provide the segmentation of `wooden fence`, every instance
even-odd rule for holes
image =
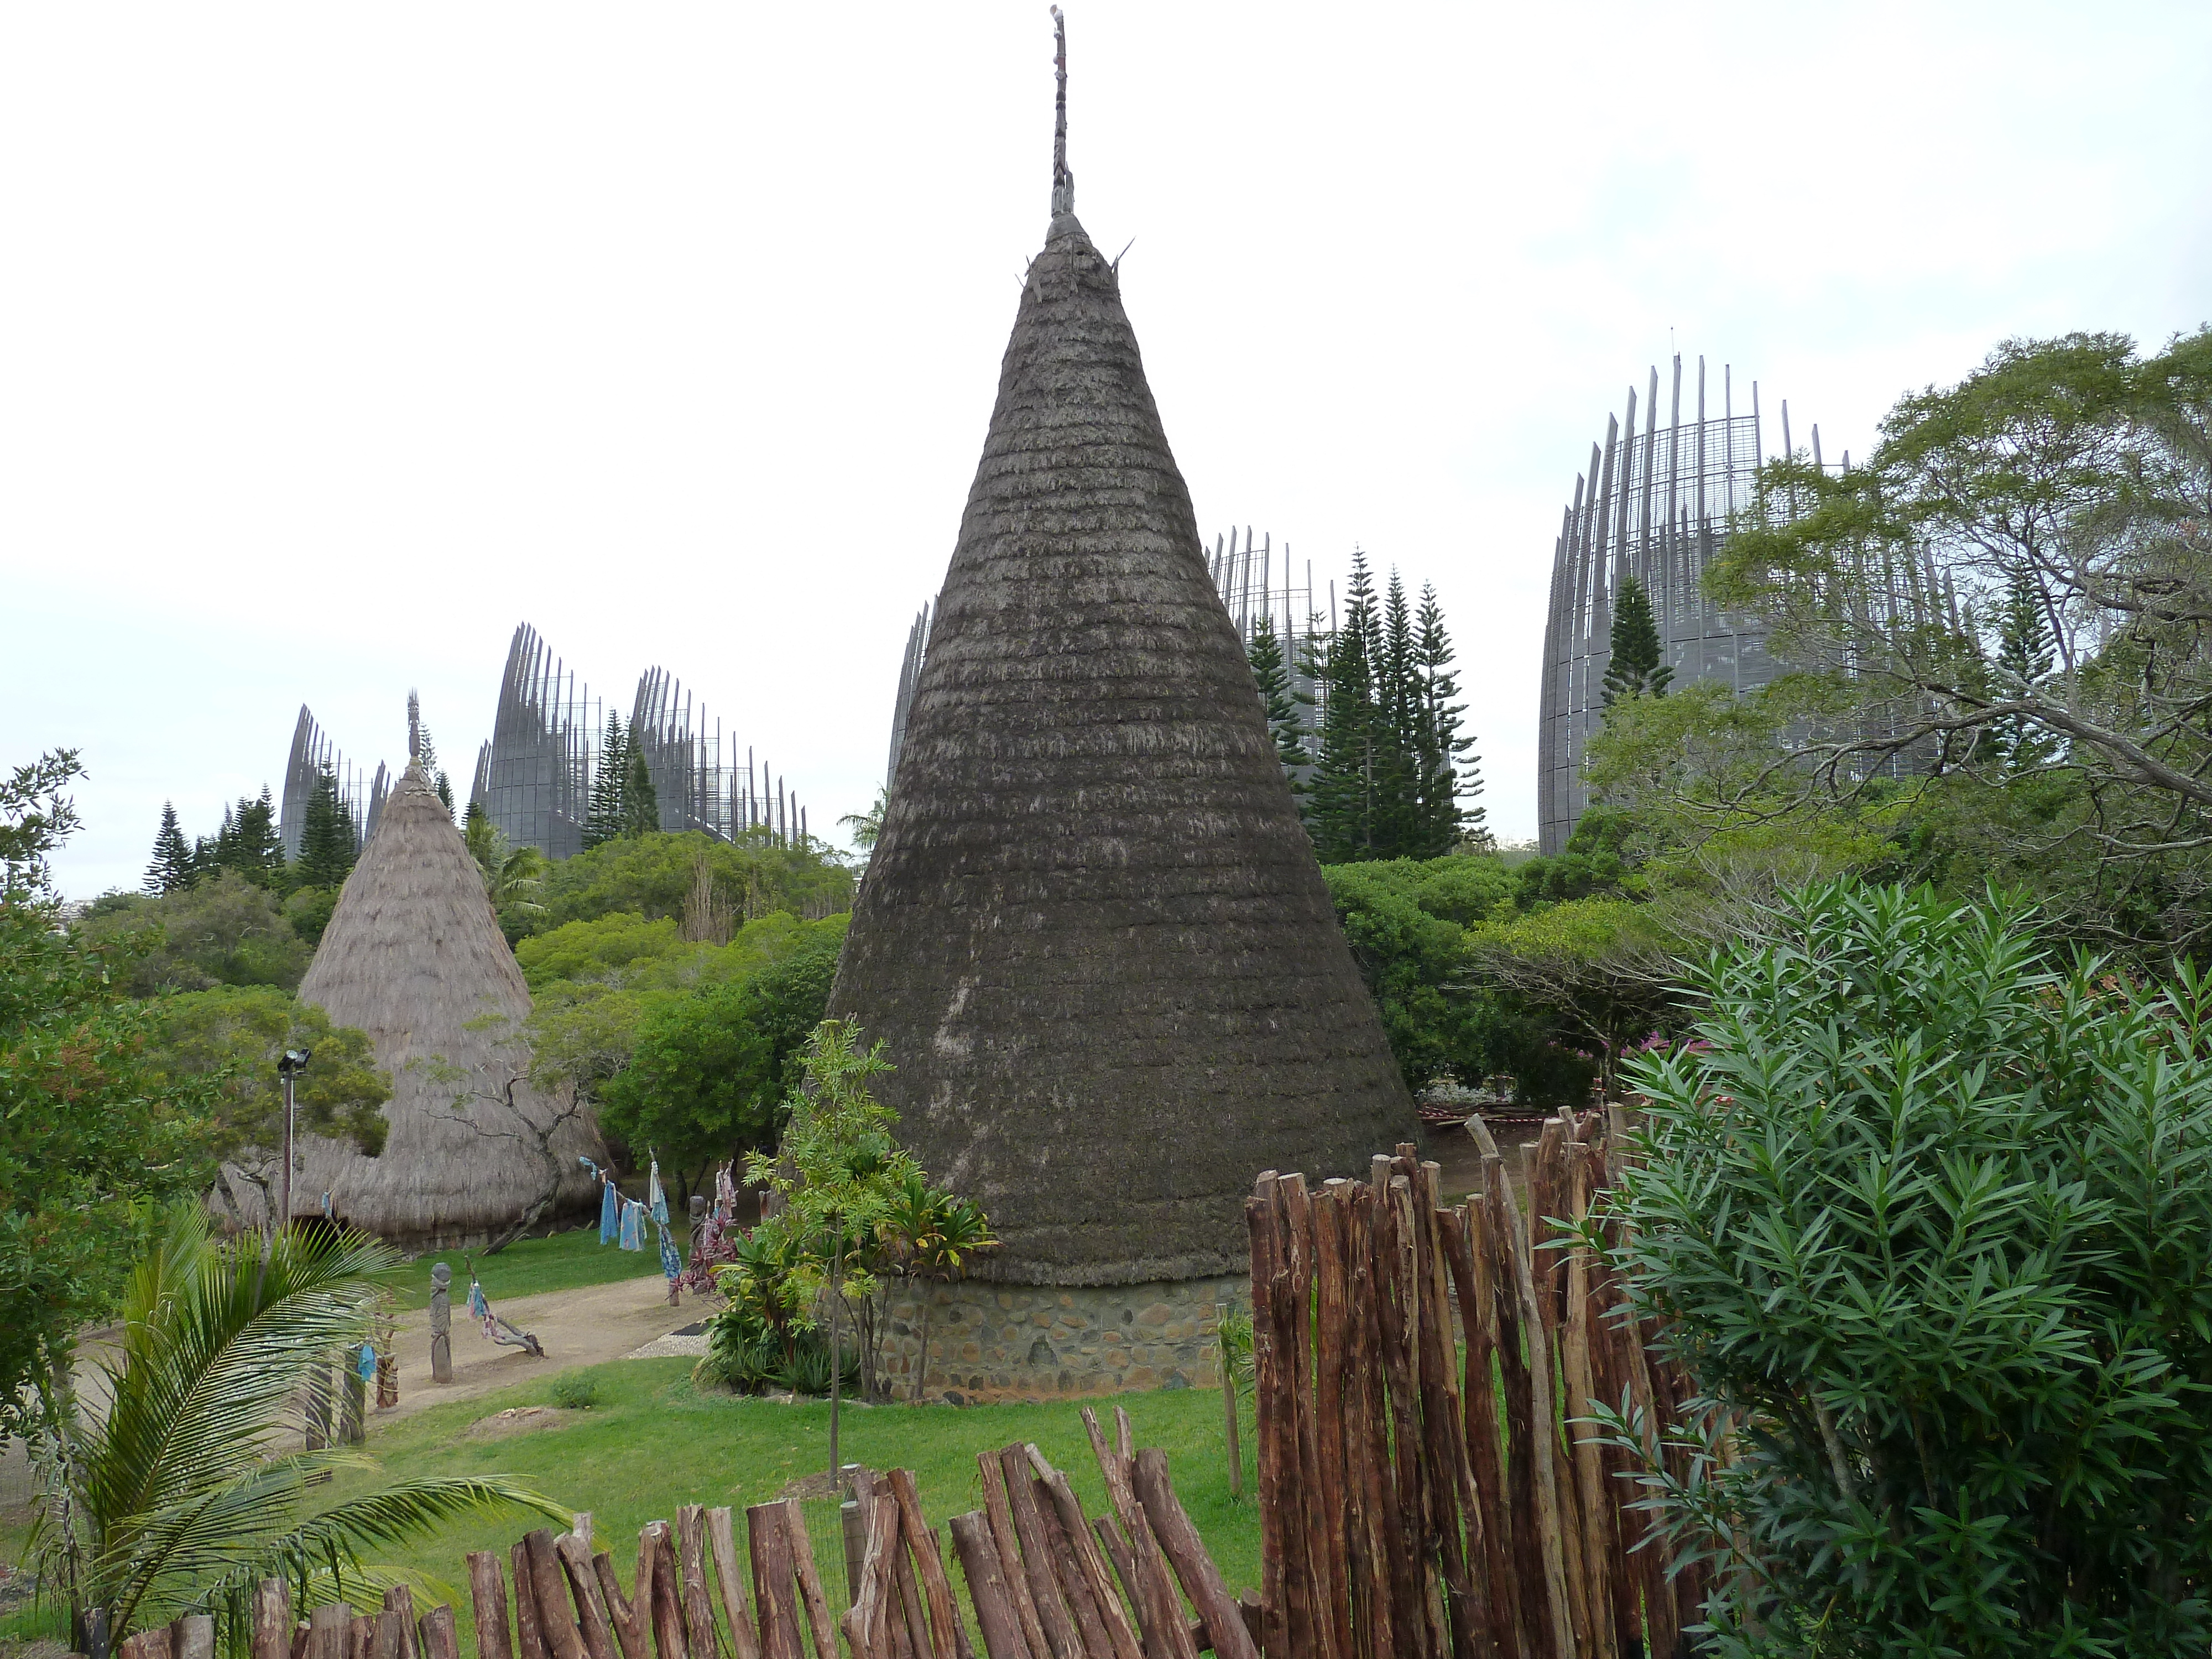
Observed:
[[[1553,1218],[1579,1219],[1613,1176],[1621,1139],[1595,1112],[1551,1120],[1525,1153],[1528,1209],[1525,1218],[1495,1145],[1474,1125],[1483,1146],[1481,1190],[1456,1207],[1440,1202],[1435,1164],[1418,1162],[1413,1146],[1374,1158],[1369,1181],[1329,1180],[1310,1193],[1299,1176],[1261,1175],[1246,1206],[1252,1243],[1262,1576],[1261,1629],[1267,1659],[1626,1659],[1646,1653],[1670,1659],[1703,1603],[1704,1580],[1693,1567],[1670,1577],[1665,1540],[1650,1533],[1629,1458],[1586,1421],[1594,1401],[1640,1411],[1648,1455],[1686,1395],[1684,1378],[1650,1351],[1650,1331],[1624,1322],[1620,1291],[1595,1255]]]
[[[571,1532],[531,1531],[501,1559],[490,1551],[470,1553],[465,1562],[477,1659],[975,1659],[939,1532],[927,1522],[910,1472],[848,1471],[857,1524],[842,1610],[834,1615],[796,1498],[745,1509],[742,1544],[733,1509],[689,1506],[641,1529],[628,1594],[611,1554],[592,1548],[588,1515]],[[1129,1418],[1117,1408],[1112,1440],[1087,1407],[1083,1413],[1109,1494],[1109,1514],[1086,1517],[1067,1478],[1030,1444],[978,1455],[985,1508],[950,1518],[953,1549],[986,1659],[1190,1659],[1209,1650],[1225,1659],[1257,1659],[1258,1603],[1233,1599],[1172,1488],[1162,1451],[1133,1449]],[[460,1659],[454,1608],[440,1604],[418,1615],[409,1588],[392,1587],[373,1614],[333,1602],[295,1620],[288,1583],[269,1578],[257,1587],[249,1638],[252,1659]],[[194,1614],[134,1635],[120,1644],[116,1659],[215,1659],[214,1621]]]

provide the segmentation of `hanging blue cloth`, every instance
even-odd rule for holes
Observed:
[[[648,1202],[653,1219],[663,1227],[668,1225],[670,1218],[665,1192],[661,1182],[656,1158],[651,1164],[649,1177]]]
[[[468,1311],[471,1316],[480,1318],[488,1316],[489,1313],[488,1300],[483,1291],[479,1282],[472,1277],[467,1300]]]
[[[599,1240],[602,1246],[616,1242],[620,1230],[620,1203],[613,1182],[602,1180],[603,1196],[600,1213]]]
[[[683,1264],[674,1244],[671,1231],[664,1226],[659,1231],[659,1238],[661,1265],[664,1276],[672,1283],[683,1275]]]
[[[356,1364],[357,1374],[364,1382],[374,1381],[377,1364],[376,1350],[372,1343],[363,1342],[360,1346]]]
[[[619,1244],[622,1249],[641,1252],[643,1249],[644,1206],[632,1200],[623,1206],[620,1224]]]

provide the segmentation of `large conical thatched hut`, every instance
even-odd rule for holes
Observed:
[[[885,815],[838,969],[830,1011],[858,1019],[898,1069],[879,1081],[905,1139],[935,1178],[986,1206],[1005,1248],[976,1261],[992,1285],[938,1291],[927,1390],[984,1398],[1196,1376],[1202,1323],[1249,1262],[1241,1200],[1261,1169],[1348,1173],[1411,1133],[1415,1113],[1343,936],[1266,726],[1249,665],[1205,566],[1192,506],[1147,384],[1117,279],[1076,219],[1064,160],[1064,58],[1053,220],[1023,290],[986,443],[951,562]],[[893,1370],[910,1365],[917,1334],[894,1342]]]
[[[577,1155],[598,1155],[599,1136],[587,1112],[537,1094],[521,1079],[529,1060],[520,1034],[532,1000],[486,894],[478,866],[420,764],[410,764],[391,795],[356,866],[349,877],[298,995],[324,1009],[334,1023],[366,1030],[392,1082],[388,1139],[380,1158],[365,1158],[349,1145],[307,1138],[293,1184],[292,1214],[319,1215],[326,1190],[337,1217],[403,1244],[428,1247],[478,1243],[504,1230],[545,1192],[557,1169],[559,1194],[547,1216],[588,1205],[596,1193]]]

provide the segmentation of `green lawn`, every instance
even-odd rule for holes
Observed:
[[[626,1360],[566,1375],[595,1382],[600,1403],[552,1427],[489,1442],[468,1436],[469,1425],[509,1407],[550,1403],[552,1379],[421,1413],[371,1437],[368,1449],[381,1465],[377,1472],[341,1475],[333,1496],[364,1490],[382,1481],[434,1474],[502,1473],[526,1482],[565,1505],[592,1511],[598,1545],[611,1553],[628,1582],[639,1528],[689,1503],[743,1507],[776,1497],[787,1482],[827,1468],[827,1404],[789,1405],[694,1390],[688,1359]],[[975,1453],[1030,1441],[1069,1475],[1089,1515],[1106,1512],[1103,1484],[1075,1404],[1041,1406],[845,1407],[840,1453],[845,1461],[914,1470],[931,1524],[982,1504]],[[1249,1409],[1243,1430],[1245,1498],[1230,1499],[1220,1392],[1206,1388],[1117,1396],[1132,1416],[1138,1445],[1166,1450],[1177,1494],[1206,1539],[1232,1591],[1257,1586],[1259,1540]],[[464,1557],[470,1549],[506,1549],[537,1522],[520,1516],[447,1530],[410,1551],[380,1553],[381,1563],[415,1569],[452,1589],[465,1659],[474,1659]],[[834,1499],[805,1504],[825,1588],[841,1608],[844,1590],[842,1534]],[[47,1633],[48,1618],[0,1617],[0,1638]],[[1110,1435],[1113,1399],[1097,1404]]]
[[[628,1578],[639,1528],[690,1503],[743,1507],[775,1498],[788,1482],[827,1468],[827,1404],[789,1405],[694,1390],[688,1359],[626,1360],[576,1373],[597,1383],[601,1403],[556,1427],[487,1442],[466,1435],[470,1424],[512,1406],[550,1403],[551,1381],[422,1413],[371,1438],[382,1474],[346,1477],[338,1492],[364,1488],[373,1480],[432,1474],[501,1472],[524,1480],[564,1504],[592,1510],[599,1546],[611,1552]],[[841,1422],[843,1461],[913,1469],[931,1523],[982,1505],[975,1452],[1031,1441],[1069,1475],[1089,1514],[1104,1513],[1103,1486],[1075,1404],[1041,1406],[847,1407]],[[1207,1541],[1232,1591],[1257,1586],[1259,1542],[1249,1415],[1245,1432],[1245,1498],[1229,1498],[1221,1396],[1215,1389],[1180,1389],[1118,1397],[1133,1418],[1138,1445],[1166,1450],[1178,1495]],[[430,1543],[386,1559],[456,1586],[465,1653],[470,1644],[463,1555],[473,1548],[505,1549],[532,1523],[520,1518],[449,1530]],[[844,1566],[836,1501],[823,1498],[805,1505],[825,1586],[842,1607]]]
[[[634,1253],[599,1243],[596,1220],[586,1227],[546,1237],[520,1240],[493,1257],[474,1254],[475,1267],[495,1308],[515,1299],[540,1292],[579,1288],[651,1275],[660,1272],[657,1248]],[[465,1296],[469,1269],[461,1249],[429,1251],[380,1277],[401,1310],[428,1307],[432,1266],[441,1259],[452,1266],[456,1304]],[[688,1259],[680,1224],[676,1237]]]

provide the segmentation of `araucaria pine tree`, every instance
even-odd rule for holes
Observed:
[[[451,818],[455,811],[454,797],[449,776],[439,765],[431,732],[427,724],[418,723],[420,753],[420,763],[427,775],[433,778],[435,792]]]
[[[341,886],[356,862],[359,848],[350,805],[340,795],[335,774],[326,769],[319,772],[309,796],[304,818],[299,872],[303,884],[331,889]]]
[[[660,828],[657,796],[645,754],[635,740],[635,732],[633,726],[622,786],[620,813],[620,833],[627,836],[653,833]]]
[[[1255,624],[1247,653],[1275,750],[1287,773],[1295,794],[1304,792],[1304,772],[1312,761],[1305,744],[1305,727],[1284,657],[1281,644],[1270,617],[1263,616]]]
[[[2009,582],[2000,620],[1995,696],[2006,698],[2037,692],[2051,677],[2053,665],[2052,638],[2040,592],[2033,582],[2017,576]],[[2012,772],[2032,771],[2049,764],[2057,757],[2057,746],[2050,732],[2021,715],[2014,714],[1990,728],[1987,739],[1997,757]]]
[[[1671,678],[1671,668],[1663,665],[1663,652],[1648,594],[1634,575],[1626,575],[1615,596],[1611,629],[1609,661],[1603,680],[1602,703],[1608,707],[1621,697],[1662,696]]]
[[[190,888],[197,874],[194,848],[183,834],[173,802],[165,804],[144,884],[149,893],[169,893]]]
[[[623,787],[629,765],[629,746],[620,715],[610,713],[602,738],[580,842],[586,850],[617,837],[623,831]]]
[[[1377,852],[1374,801],[1376,741],[1381,724],[1375,685],[1375,663],[1380,643],[1374,595],[1364,552],[1355,548],[1344,614],[1327,651],[1327,690],[1320,750],[1310,788],[1308,824],[1322,862],[1347,862],[1388,855]]]
[[[1460,804],[1482,787],[1470,737],[1462,736],[1452,648],[1434,589],[1425,586],[1416,611],[1395,572],[1378,607],[1363,555],[1356,553],[1344,620],[1315,664],[1327,689],[1319,757],[1308,799],[1308,822],[1322,862],[1444,857],[1460,847],[1471,830],[1480,836],[1482,811]]]
[[[1414,663],[1419,678],[1419,722],[1414,747],[1419,768],[1419,826],[1427,856],[1443,856],[1468,836],[1487,842],[1485,810],[1479,805],[1462,806],[1461,800],[1479,795],[1484,787],[1472,737],[1460,734],[1464,707],[1451,701],[1458,695],[1453,650],[1433,587],[1425,583],[1416,623]]]

